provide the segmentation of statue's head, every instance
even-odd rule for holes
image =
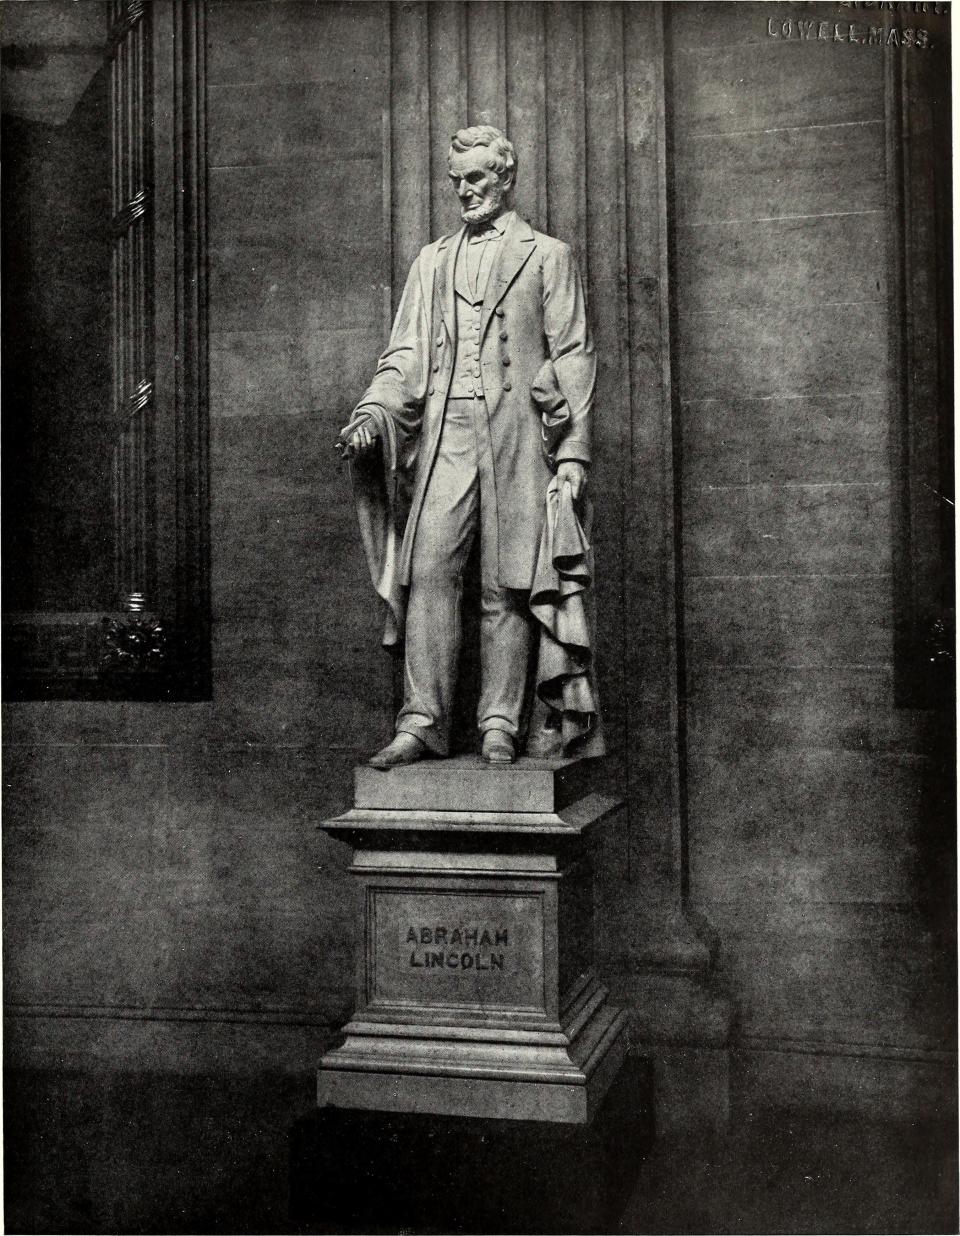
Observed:
[[[477,224],[495,218],[507,208],[516,178],[517,161],[513,145],[501,131],[489,125],[478,125],[462,129],[453,136],[448,156],[449,175],[461,205],[461,217],[468,224]]]

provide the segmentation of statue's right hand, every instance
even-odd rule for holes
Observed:
[[[349,432],[349,425],[341,434],[341,441],[343,445],[343,457],[348,459],[371,450],[376,443],[379,433],[376,423],[372,417],[368,417]]]

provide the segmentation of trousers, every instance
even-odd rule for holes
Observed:
[[[397,731],[413,734],[437,755],[447,755],[461,639],[461,614],[464,571],[475,536],[480,534],[480,689],[477,718],[479,731],[498,729],[518,738],[523,709],[533,625],[527,594],[500,587],[498,577],[496,501],[486,407],[482,398],[447,400],[440,441],[425,495],[413,546],[407,610],[403,705],[397,719]]]

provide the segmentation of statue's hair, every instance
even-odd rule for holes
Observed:
[[[476,146],[486,146],[489,150],[488,162],[491,168],[499,175],[506,171],[512,173],[514,183],[516,179],[517,161],[514,146],[502,131],[490,125],[478,125],[463,128],[452,136],[450,152],[462,153]]]

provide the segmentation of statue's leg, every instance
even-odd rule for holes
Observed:
[[[493,729],[503,730],[515,740],[519,739],[528,679],[528,665],[533,641],[532,634],[533,621],[529,611],[526,594],[502,587],[497,583],[496,534],[496,513],[491,503],[481,510],[481,610],[480,635],[481,686],[477,717],[480,733]]]
[[[397,720],[397,731],[414,734],[436,755],[447,755],[461,635],[461,605],[464,571],[477,525],[479,506],[479,485],[476,457],[476,442],[470,410],[464,414],[459,405],[466,401],[449,400],[441,439],[418,522],[411,560],[410,590],[407,609],[404,687],[404,703]]]

